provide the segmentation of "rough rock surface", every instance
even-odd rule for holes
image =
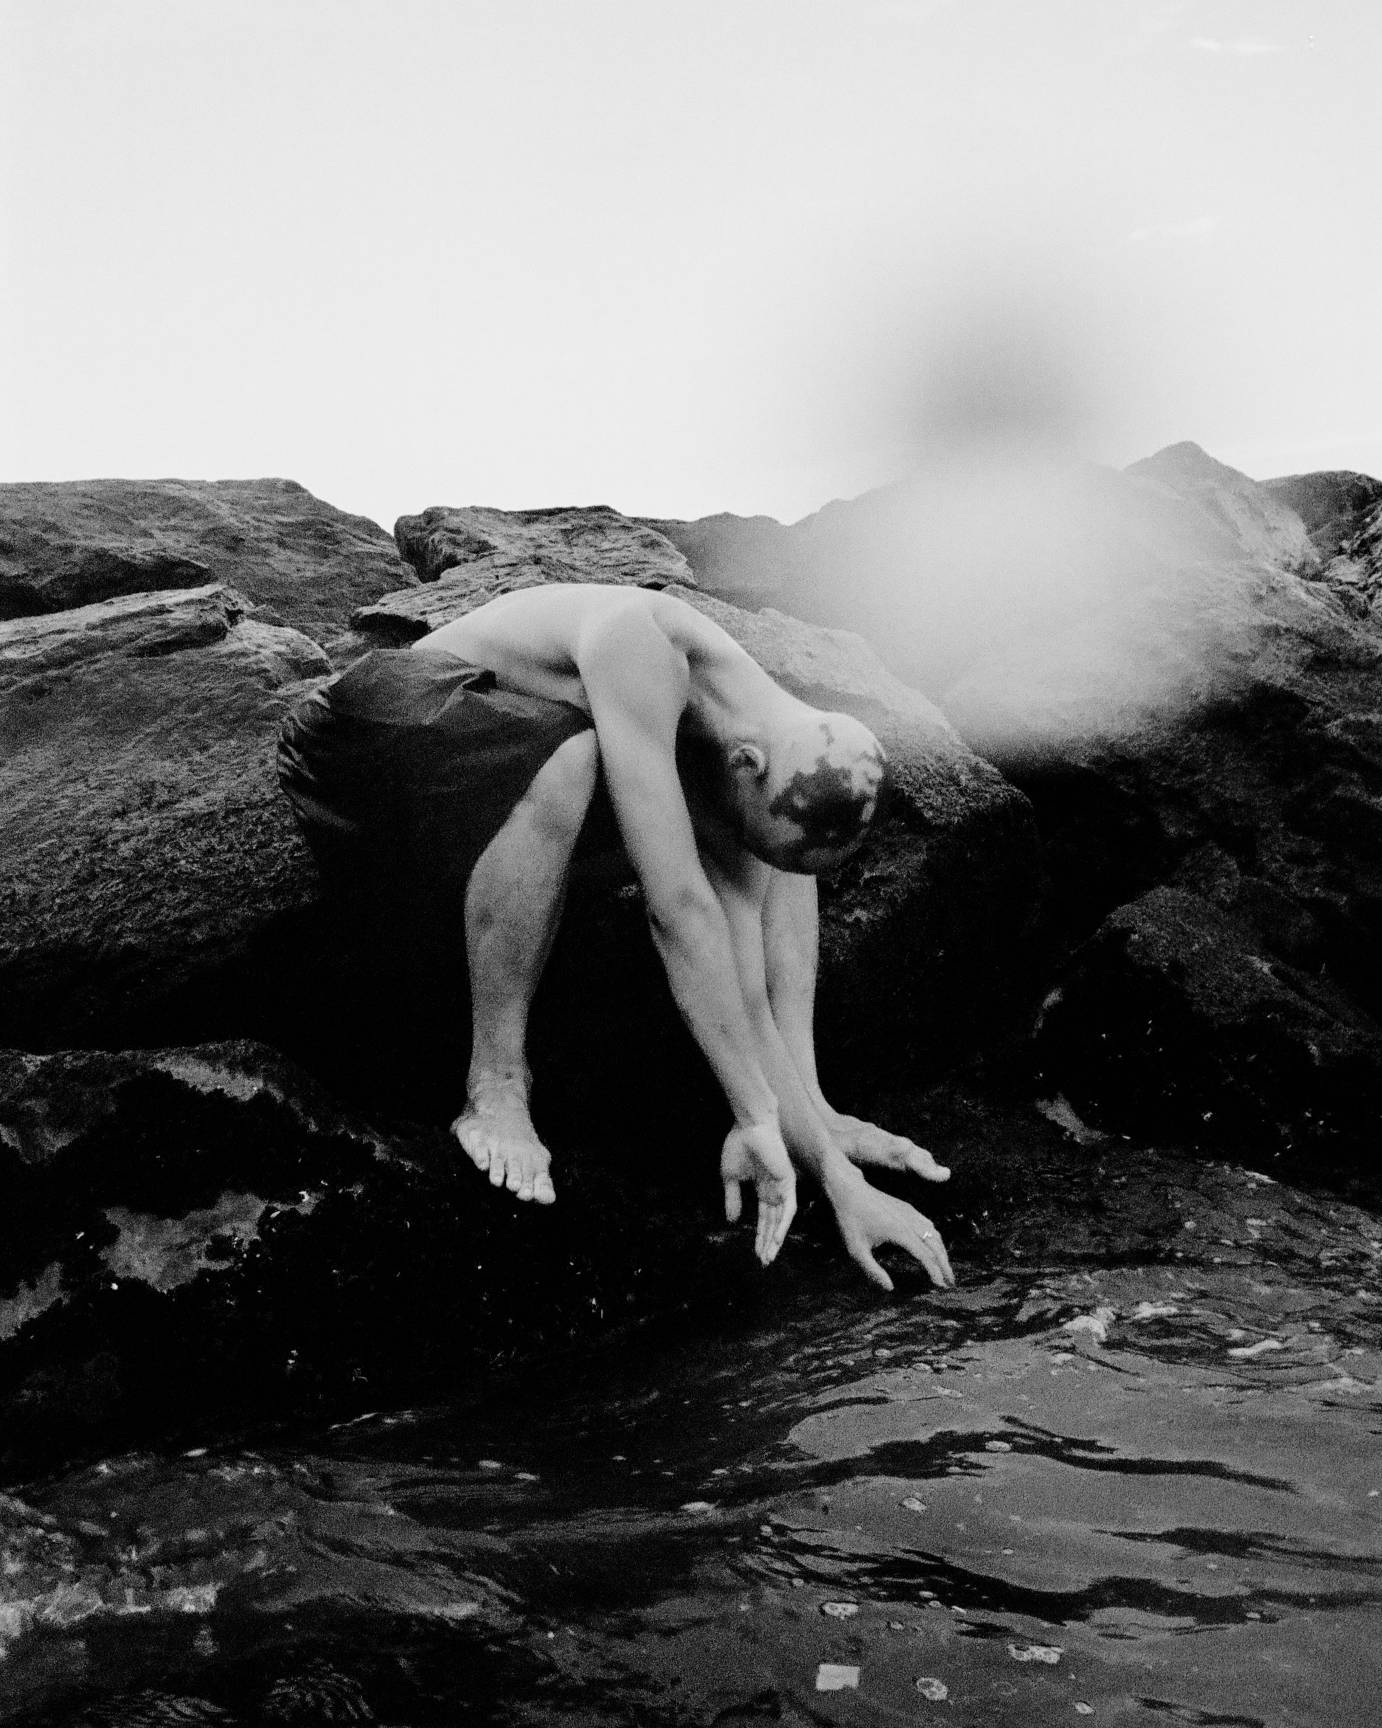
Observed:
[[[1375,1202],[1382,1194],[1375,1135],[1382,1106],[1382,1029],[1328,982],[1288,965],[1263,942],[1250,924],[1186,889],[1161,887],[1114,911],[1074,954],[1045,1008],[1036,1046],[1078,1111],[1106,1130],[1192,1141],[1205,1138],[1249,1148],[1253,1163],[1283,1176],[1313,1178],[1352,1170]]]
[[[522,1208],[490,1188],[439,1130],[387,1137],[337,1105],[303,1073],[260,1045],[239,1043],[118,1053],[0,1054],[0,1472],[96,1445],[102,1449],[212,1420],[250,1422],[277,1411],[411,1392],[444,1376],[449,1391],[513,1355],[587,1336],[640,1301],[666,1304],[703,1279],[731,1288],[753,1278],[755,1264],[744,1234],[708,1232],[714,1157],[648,1169],[645,1145],[624,1154],[633,1179],[618,1175],[619,1156],[562,1170],[559,1206]]]
[[[639,586],[693,585],[695,579],[680,552],[652,527],[599,505],[589,509],[560,508],[509,513],[490,508],[431,508],[420,516],[399,518],[395,531],[400,550],[421,577],[422,587],[390,594],[353,612],[351,623],[369,639],[399,643],[414,640],[502,592],[552,582],[608,582]]]
[[[1298,513],[1279,492],[1210,457],[1199,445],[1185,440],[1130,465],[1127,473],[1157,482],[1196,505],[1227,528],[1247,555],[1289,570],[1304,574],[1316,570],[1321,559]]]
[[[203,589],[123,598],[3,625],[0,650],[0,711],[10,744],[4,790],[27,820],[9,826],[0,860],[7,920],[0,950],[0,1039],[29,1047],[247,1035],[265,1037],[299,1058],[354,1073],[366,1048],[365,973],[317,914],[314,873],[273,780],[273,745],[281,714],[330,669],[324,652],[303,635],[259,620],[235,591],[212,584]],[[751,648],[813,699],[867,710],[909,762],[900,820],[832,906],[826,961],[842,978],[854,953],[879,952],[853,968],[854,984],[873,1004],[844,993],[857,1039],[887,1020],[884,1001],[924,1003],[928,1023],[959,1028],[966,1014],[932,1005],[938,977],[902,982],[913,960],[941,958],[971,1009],[981,1002],[979,952],[994,957],[1000,933],[1020,924],[1033,893],[1030,833],[1023,801],[861,647],[780,618],[771,627],[739,610],[720,607],[721,622],[752,634]],[[515,582],[576,577],[659,582],[685,574],[681,557],[651,531],[608,512],[549,511],[507,519],[501,512],[433,512],[433,530],[457,556],[458,516],[488,535],[467,564],[439,580],[403,588],[356,614],[368,641],[416,634],[421,596],[435,625]],[[646,949],[640,909],[606,893],[604,916],[628,925]],[[399,1042],[421,1017],[399,1009],[392,1023]],[[409,1079],[425,1087],[430,1066],[420,1049]],[[411,931],[398,931],[399,959],[416,951]],[[435,1086],[455,1088],[451,1062]]]
[[[1382,504],[1382,481],[1358,471],[1320,471],[1265,480],[1261,484],[1300,516],[1320,557],[1326,561],[1338,553]]]
[[[354,608],[414,580],[386,532],[377,523],[337,510],[292,481],[279,479],[214,481],[105,479],[75,482],[0,485],[0,619],[48,613],[137,592],[224,583],[264,610],[265,621],[297,627],[334,652]]]
[[[922,1051],[946,1028],[953,1039],[971,1028],[996,986],[1001,956],[1023,926],[1035,897],[1035,861],[1027,807],[998,773],[966,747],[932,704],[887,672],[872,649],[856,634],[812,626],[774,611],[752,612],[679,587],[681,596],[724,628],[782,685],[812,704],[853,713],[876,731],[887,749],[897,776],[892,818],[861,856],[823,886],[822,1007],[832,1044],[858,1054],[881,1022],[907,1026]],[[388,641],[411,631],[423,615],[432,629],[483,604],[496,590],[482,554],[478,571],[468,565],[422,590],[385,598],[355,615],[358,628]],[[626,937],[590,933],[581,946],[606,954],[616,975],[638,967],[625,942],[646,946],[646,935],[636,925]]]
[[[687,561],[654,526],[625,516],[607,506],[549,508],[512,512],[483,507],[433,507],[416,516],[401,516],[394,528],[399,551],[424,582],[435,581],[457,565],[465,565],[475,573],[533,565],[547,581],[576,581],[694,583]]]
[[[1358,471],[1325,471],[1272,479],[1262,483],[1273,495],[1298,511],[1322,560],[1320,577],[1352,616],[1365,618],[1376,613],[1382,600],[1382,481]]]
[[[1305,476],[1293,481],[1287,503],[1190,445],[1177,445],[1125,473],[965,467],[834,505],[788,530],[780,605],[827,623],[851,617],[895,671],[935,700],[960,733],[1028,794],[1036,811],[1047,879],[1042,967],[1051,968],[1115,909],[1163,884],[1203,895],[1228,915],[1245,948],[1323,981],[1345,1024],[1382,1013],[1382,731],[1378,718],[1382,634],[1362,580],[1349,593],[1342,553],[1323,566],[1288,504],[1297,502],[1317,532],[1346,508],[1354,578],[1381,541],[1367,477]],[[753,583],[751,543],[728,518],[677,530],[703,584],[729,596]],[[1233,1114],[1216,1113],[1198,1129],[1202,1140],[1226,1133]],[[1079,1089],[1074,1043],[1058,1080]],[[1301,1138],[1304,1104],[1290,1118]]]
[[[68,1041],[124,1041],[138,1015],[197,973],[223,963],[288,910],[303,907],[312,893],[303,851],[273,777],[273,744],[281,714],[331,665],[321,647],[298,631],[260,622],[237,591],[214,583],[197,589],[128,596],[55,614],[0,623],[0,801],[8,814],[0,834],[0,1042],[41,1048]]]

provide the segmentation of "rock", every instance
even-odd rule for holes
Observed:
[[[1316,571],[1321,559],[1299,515],[1281,493],[1208,456],[1198,444],[1187,441],[1170,446],[1129,466],[1127,473],[1157,482],[1193,503],[1228,530],[1246,555],[1298,573]]]
[[[791,611],[793,590],[800,582],[803,562],[801,533],[765,515],[744,518],[728,512],[690,521],[647,519],[647,525],[663,535],[684,555],[698,585],[708,593],[748,608],[773,605]]]
[[[1329,981],[1363,1018],[1382,1016],[1382,735],[1378,697],[1382,633],[1362,582],[1349,593],[1340,556],[1324,566],[1286,502],[1189,445],[1178,445],[1125,472],[968,457],[823,512],[783,532],[781,605],[826,623],[849,619],[870,638],[891,670],[934,700],[962,736],[1029,796],[1036,812],[1047,884],[1036,965],[1054,967],[1114,909],[1160,886],[1202,893],[1246,930],[1271,961]],[[1322,478],[1317,501],[1306,484],[1293,493],[1312,522],[1332,519],[1340,498],[1355,510],[1348,546],[1368,557],[1371,482]],[[730,520],[719,518],[709,542],[718,593],[753,582],[749,537],[736,564]],[[1308,1102],[1286,1112],[1301,1145]],[[697,564],[693,534],[682,539]]]
[[[550,582],[609,582],[648,586],[695,585],[689,566],[675,547],[651,526],[599,505],[588,509],[563,508],[514,512],[483,508],[431,508],[419,516],[400,518],[394,531],[401,551],[423,579],[421,587],[390,594],[353,612],[351,623],[375,641],[401,644],[418,638],[500,593]]]
[[[533,566],[548,581],[584,581],[649,582],[694,584],[689,566],[673,544],[650,524],[629,518],[604,505],[581,508],[563,507],[511,512],[482,507],[433,507],[416,516],[401,516],[394,528],[399,551],[424,582],[433,582],[458,565],[484,572]]]
[[[286,913],[309,903],[313,885],[304,850],[276,786],[273,751],[280,716],[331,665],[322,649],[298,631],[261,622],[237,591],[213,583],[195,589],[128,596],[68,611],[0,624],[0,798],[11,815],[0,835],[0,1042],[43,1048],[66,1042],[125,1041],[138,1018],[195,976],[223,964]]]
[[[107,479],[75,482],[0,485],[0,619],[43,614],[136,592],[187,588],[216,582],[229,585],[265,611],[265,621],[301,629],[333,652],[351,647],[346,621],[352,609],[415,580],[384,530],[369,520],[339,511],[289,480],[212,481]]]
[[[263,1046],[242,1042],[167,1049],[0,1055],[0,1470],[8,1474],[78,1452],[314,1408],[445,1388],[454,1397],[469,1378],[515,1356],[587,1337],[630,1311],[675,1302],[698,1283],[731,1291],[755,1278],[749,1237],[706,1232],[718,1192],[713,1159],[649,1163],[641,1124],[626,1125],[639,1141],[598,1162],[561,1167],[557,1207],[521,1206],[483,1181],[441,1130],[385,1136],[336,1104],[306,1075]]]
[[[1034,907],[1038,885],[1035,840],[1026,803],[994,769],[968,749],[935,706],[887,671],[869,644],[853,632],[809,626],[776,611],[747,612],[707,596],[689,594],[686,601],[727,630],[784,688],[813,705],[852,713],[876,733],[888,754],[894,777],[893,814],[861,857],[822,884],[820,1028],[823,1042],[857,1074],[871,1067],[867,1047],[877,1026],[906,1027],[913,1049],[956,1052],[987,1021],[1006,994],[1015,947]]]
[[[1074,954],[1044,1010],[1036,1048],[1050,1085],[1096,1125],[1119,1133],[1212,1143],[1286,1177],[1317,1177],[1366,1165],[1375,1190],[1377,1116],[1382,1108],[1382,1027],[1364,1015],[1338,990],[1283,963],[1260,942],[1250,926],[1183,888],[1160,887],[1115,910]]]
[[[1321,471],[1266,480],[1261,485],[1300,516],[1321,559],[1326,561],[1341,551],[1382,505],[1382,481],[1358,471]]]
[[[898,781],[893,818],[876,839],[823,893],[823,1041],[860,1062],[885,1026],[904,1026],[923,1049],[939,1039],[950,1049],[992,1011],[998,971],[1029,913],[1035,892],[1033,841],[1025,806],[998,773],[968,750],[933,705],[888,673],[872,649],[856,634],[812,626],[773,611],[752,612],[678,586],[674,591],[725,629],[782,685],[812,704],[851,712],[875,730],[889,752]],[[356,626],[390,641],[401,627],[440,626],[482,604],[497,591],[487,551],[420,590],[387,597],[356,614]],[[578,951],[602,954],[614,978],[641,976],[639,953],[649,945],[638,905],[605,898],[589,925],[590,908],[572,904],[567,922],[582,929]],[[497,578],[505,585],[539,579],[528,571]],[[606,1011],[621,1023],[620,1005],[610,1002]],[[562,943],[553,961],[556,974],[561,970]]]

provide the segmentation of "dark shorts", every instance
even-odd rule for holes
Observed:
[[[493,674],[447,653],[405,649],[372,652],[301,705],[284,722],[278,752],[279,779],[330,890],[384,914],[381,922],[431,920],[458,927],[470,872],[544,765],[564,741],[592,727],[590,717],[572,706],[501,689]],[[587,822],[580,849],[594,852],[618,845],[606,799]],[[415,929],[405,932],[413,942],[424,933]]]

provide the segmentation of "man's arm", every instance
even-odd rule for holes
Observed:
[[[597,614],[582,632],[574,655],[594,721],[606,783],[624,843],[643,889],[650,927],[677,1006],[725,1093],[736,1123],[721,1157],[728,1217],[738,1217],[740,1182],[752,1179],[758,1191],[757,1254],[767,1265],[780,1249],[795,1211],[795,1177],[781,1137],[777,1098],[759,1060],[750,1030],[725,913],[703,870],[676,765],[676,735],[690,688],[687,660],[640,607]]]
[[[934,1282],[943,1287],[955,1283],[942,1240],[930,1222],[907,1203],[871,1187],[847,1157],[825,1114],[829,1108],[803,1077],[775,1019],[766,957],[765,914],[774,882],[782,873],[737,849],[722,858],[707,857],[708,874],[725,910],[743,994],[759,1059],[778,1099],[783,1135],[790,1151],[812,1171],[830,1203],[847,1250],[870,1279],[889,1291],[893,1283],[872,1252],[887,1242],[902,1246],[923,1265]]]
[[[770,877],[762,919],[768,992],[773,1018],[808,1094],[828,1125],[837,1146],[853,1163],[913,1172],[927,1180],[945,1181],[951,1173],[927,1151],[905,1137],[834,1109],[825,1099],[818,1079],[814,1040],[814,1016],[819,940],[818,895],[816,878],[773,871]]]

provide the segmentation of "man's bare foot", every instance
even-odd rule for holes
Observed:
[[[528,1110],[525,1089],[514,1080],[480,1078],[471,1083],[466,1110],[451,1124],[451,1130],[480,1172],[487,1172],[492,1186],[505,1187],[519,1199],[550,1205],[556,1198],[550,1175],[550,1155],[537,1136]]]
[[[909,1170],[927,1180],[943,1181],[949,1178],[950,1170],[937,1162],[931,1153],[907,1139],[856,1117],[830,1109],[826,1119],[839,1149],[850,1161],[860,1166],[870,1165],[903,1171]]]

